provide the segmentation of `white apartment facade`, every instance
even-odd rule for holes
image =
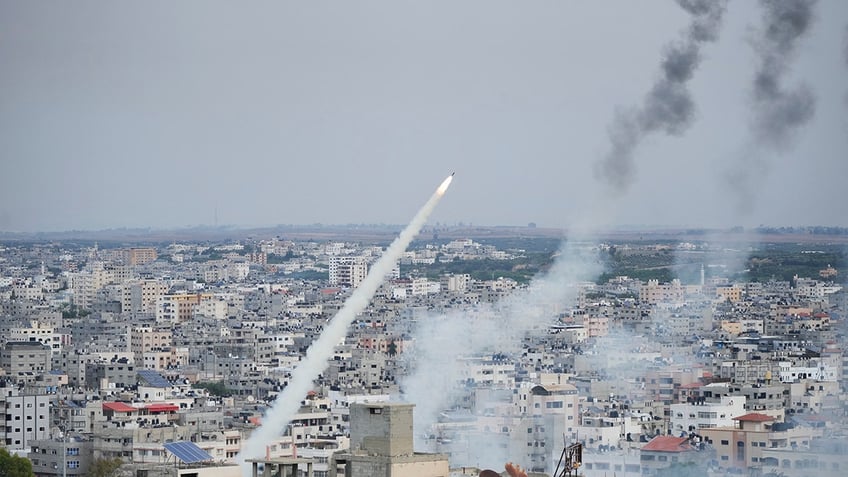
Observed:
[[[674,435],[688,434],[692,432],[699,434],[699,430],[707,428],[730,427],[735,424],[734,418],[741,416],[747,413],[745,409],[746,396],[722,396],[718,402],[688,403],[679,403],[670,405],[671,419],[671,428]]]

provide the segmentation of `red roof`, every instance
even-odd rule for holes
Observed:
[[[733,418],[733,420],[748,422],[762,422],[773,421],[776,419],[770,416],[758,413],[750,413],[744,415]]]
[[[176,411],[180,408],[176,405],[172,404],[151,404],[144,407],[149,412],[165,412]]]
[[[138,411],[138,408],[130,406],[125,403],[121,402],[104,402],[101,409],[116,412],[133,412]]]
[[[699,388],[703,386],[703,384],[696,382],[695,382],[683,385],[680,386],[681,389],[694,389]]]
[[[653,439],[647,444],[640,449],[644,451],[667,452],[684,452],[692,450],[694,449],[689,445],[687,437],[659,436]]]

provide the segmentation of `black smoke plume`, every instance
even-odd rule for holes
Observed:
[[[846,25],[844,33],[843,57],[843,58],[845,62],[846,66],[848,66],[848,25]]]
[[[844,32],[843,55],[843,59],[847,68],[848,66],[848,25],[845,26]],[[846,93],[845,102],[846,106],[848,106],[848,93]]]
[[[769,173],[770,161],[760,148],[766,148],[774,152],[783,152],[791,145],[797,130],[812,118],[815,112],[816,100],[811,88],[802,83],[791,89],[785,87],[783,83],[792,61],[796,55],[799,42],[809,30],[813,22],[813,10],[817,0],[760,0],[763,23],[752,42],[757,58],[756,68],[751,93],[752,114],[751,125],[753,141],[732,168],[724,174],[727,186],[736,202],[736,211],[745,217],[753,213],[754,203],[763,178]]]
[[[620,193],[625,192],[634,179],[635,166],[633,158],[634,150],[647,134],[658,131],[671,135],[681,135],[693,121],[695,106],[687,85],[701,61],[701,48],[704,43],[716,41],[726,5],[727,0],[678,0],[678,4],[692,17],[688,28],[682,32],[681,38],[665,46],[659,78],[645,97],[641,107],[618,111],[608,131],[612,148],[596,166],[596,176]]]
[[[760,144],[778,149],[785,148],[794,136],[795,131],[815,115],[816,99],[808,85],[802,83],[791,89],[784,86],[783,81],[792,59],[796,56],[798,42],[805,36],[813,22],[813,8],[818,0],[759,0],[763,11],[763,28],[754,42],[754,48],[758,55],[758,64],[753,83],[752,100],[754,109],[753,128],[756,139]]]

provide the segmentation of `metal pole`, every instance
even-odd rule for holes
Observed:
[[[63,471],[62,473],[63,477],[67,477],[67,429],[68,425],[67,420],[67,415],[64,406],[65,402],[60,400],[60,408],[62,423],[63,423],[62,427],[63,457]]]

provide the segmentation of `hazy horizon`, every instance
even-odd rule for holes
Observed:
[[[602,226],[640,223],[689,228],[822,225],[848,227],[848,215],[839,212],[848,171],[848,65],[845,61],[848,3],[837,0],[808,1],[812,14],[779,58],[761,38],[765,16],[758,2],[730,2],[722,16],[712,18],[714,37],[689,27],[697,16],[672,2],[544,2],[523,5],[504,1],[420,2],[378,0],[344,4],[258,2],[245,5],[214,1],[111,3],[88,1],[50,4],[0,0],[0,156],[0,232],[37,232],[150,228],[167,229],[225,224],[243,228],[296,224],[403,224],[446,175],[456,170],[456,181],[430,222],[567,228],[586,223]],[[614,191],[597,175],[599,162],[620,146],[621,127],[637,116],[643,123],[637,138],[627,137],[626,186]],[[763,70],[775,74],[774,92],[757,94]],[[670,110],[657,109],[656,99],[677,101]],[[785,112],[790,128],[774,123]],[[646,121],[646,113],[670,114]]]

